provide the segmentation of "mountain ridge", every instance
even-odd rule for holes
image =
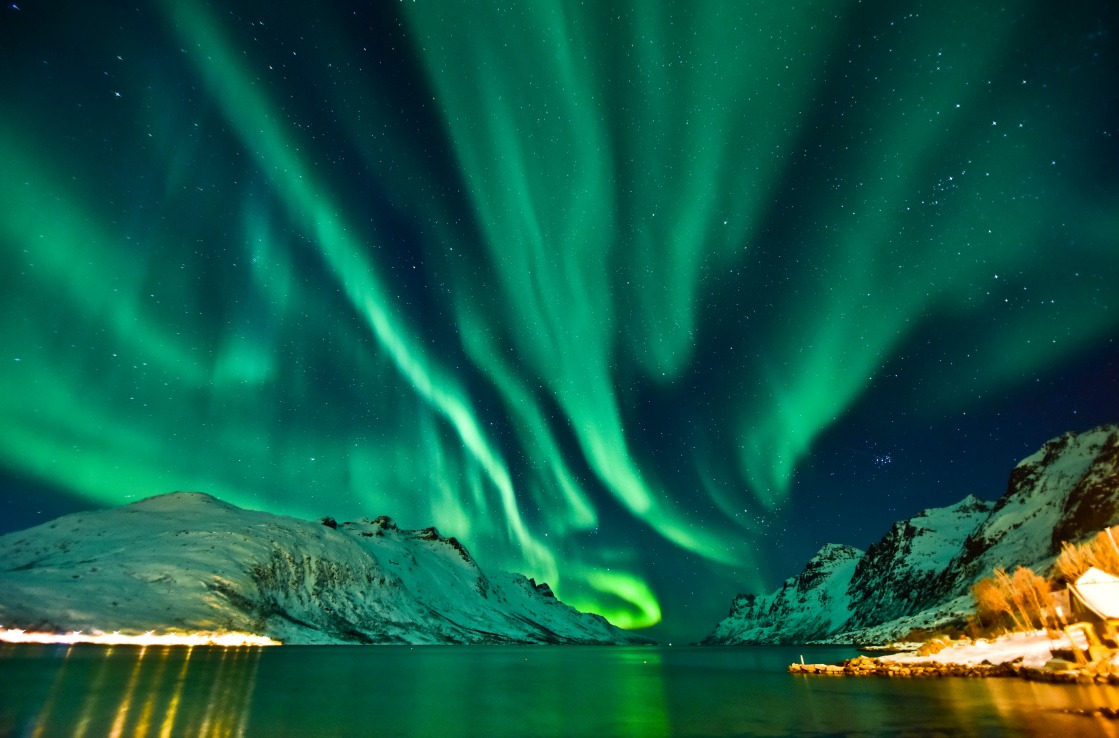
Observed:
[[[736,596],[729,613],[702,642],[708,645],[821,641],[849,643],[879,643],[900,638],[913,629],[933,628],[962,620],[974,609],[969,587],[996,567],[1028,566],[1045,574],[1059,551],[1061,542],[1080,540],[1109,525],[1119,524],[1119,425],[1109,424],[1079,433],[1066,433],[1049,441],[1013,468],[1004,494],[992,503],[970,495],[954,505],[926,510],[896,523],[852,563],[849,579],[834,574],[813,584],[811,572],[820,567],[819,556],[837,544],[826,544],[796,577],[788,579],[772,593]],[[791,582],[797,596],[789,596]]]
[[[530,643],[643,644],[651,641],[612,626],[602,616],[580,612],[556,599],[548,585],[508,572],[485,573],[458,539],[442,537],[435,528],[402,530],[388,516],[342,523],[326,517],[317,522],[243,509],[201,492],[174,492],[111,509],[71,514],[29,529],[0,536],[0,623],[7,627],[56,632],[106,630],[135,631],[231,631],[255,633],[287,643],[316,644],[341,643]]]

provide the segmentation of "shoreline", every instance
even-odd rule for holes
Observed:
[[[1042,682],[1072,684],[1104,684],[1119,685],[1119,667],[1109,661],[1081,666],[1062,661],[1052,667],[1047,666],[1039,667],[1025,665],[1021,660],[999,663],[980,663],[976,664],[900,661],[885,662],[866,656],[858,656],[836,664],[791,664],[788,669],[791,674],[893,678],[1000,678],[1013,677]]]
[[[792,663],[787,670],[792,674],[835,676],[868,676],[890,678],[935,678],[950,677],[983,678],[1015,677],[1033,681],[1072,684],[1104,684],[1119,685],[1119,654],[1088,663],[1075,663],[1059,657],[1080,650],[1070,642],[1065,634],[1058,636],[1043,630],[1009,634],[993,640],[963,638],[957,641],[944,637],[934,639],[916,649],[875,657],[860,655],[836,664],[814,664]]]

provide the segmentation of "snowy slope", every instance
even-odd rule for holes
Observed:
[[[708,644],[805,642],[826,637],[844,625],[850,616],[849,601],[846,595],[857,565],[864,554],[858,549],[845,545],[826,544],[810,560],[801,574],[785,581],[778,590],[767,595],[741,594],[732,603],[730,615],[703,642]]]
[[[865,557],[860,561],[851,583],[852,616],[845,629],[863,627],[914,614],[935,603],[939,578],[966,540],[991,514],[992,504],[970,496],[952,506],[926,510],[911,518],[895,523],[885,536],[869,548]]]
[[[266,635],[288,643],[642,643],[646,640],[611,626],[600,616],[581,613],[555,599],[548,587],[512,573],[485,574],[459,542],[439,536],[435,529],[401,530],[388,518],[330,525],[241,509],[201,493],[172,493],[114,509],[69,515],[38,527],[0,537],[0,625],[38,630],[237,631]]]
[[[963,594],[977,578],[988,575],[994,567],[1037,566],[1059,553],[1061,541],[1082,539],[1119,520],[1119,426],[1109,425],[1078,434],[1067,433],[1046,443],[1039,451],[1020,462],[1011,473],[1007,491],[999,500],[988,519],[976,529],[947,568],[940,585],[942,596]]]
[[[1109,425],[1078,434],[1068,433],[1045,444],[1041,450],[1020,462],[1012,472],[1006,493],[993,505],[971,496],[950,507],[929,510],[896,524],[855,563],[845,591],[836,596],[837,577],[806,587],[799,576],[786,581],[777,591],[767,595],[738,595],[728,618],[721,622],[705,643],[764,643],[793,642],[808,638],[844,642],[882,642],[895,639],[916,628],[926,629],[964,618],[972,609],[970,586],[998,566],[1010,568],[1023,564],[1045,574],[1064,540],[1082,540],[1106,526],[1119,523],[1119,426]],[[833,624],[828,632],[805,627],[804,623]],[[791,583],[798,583],[795,598],[789,595]],[[848,618],[837,617],[846,608]]]

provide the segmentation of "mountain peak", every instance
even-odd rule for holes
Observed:
[[[176,512],[202,507],[215,507],[227,510],[239,510],[243,509],[207,493],[195,491],[176,491],[168,493],[151,496],[128,504],[121,509],[136,511],[140,510],[150,512]]]
[[[823,638],[839,642],[880,641],[899,637],[916,627],[934,627],[961,616],[969,605],[971,584],[998,566],[1045,566],[1064,540],[1077,540],[1119,521],[1119,425],[1106,425],[1080,433],[1066,433],[1045,443],[1037,452],[1022,460],[1011,473],[1006,493],[993,504],[971,495],[950,506],[929,509],[897,522],[865,552],[828,543],[808,562],[801,574],[786,581],[773,594],[736,596],[729,615],[704,642],[714,643],[781,643]],[[846,587],[836,595],[845,575]]]
[[[486,575],[459,541],[439,535],[435,528],[402,531],[386,517],[341,525],[246,510],[199,492],[177,492],[149,498],[118,508],[69,515],[25,531],[0,536],[0,619],[6,626],[63,631],[234,631],[260,634],[289,643],[648,643],[647,639],[619,630],[598,616],[582,613],[555,599],[547,585],[524,586],[522,575],[499,572]]]
[[[864,553],[863,551],[850,545],[834,543],[825,543],[809,561],[843,561],[860,558]]]

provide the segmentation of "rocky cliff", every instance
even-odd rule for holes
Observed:
[[[972,607],[970,586],[998,566],[1010,568],[1021,565],[1047,572],[1063,541],[1082,540],[1108,525],[1119,523],[1119,426],[1107,425],[1080,434],[1068,433],[1045,444],[1038,452],[1020,462],[1011,473],[1006,492],[993,504],[970,496],[953,506],[929,510],[897,523],[865,553],[828,544],[809,562],[804,571],[768,595],[738,595],[729,614],[703,642],[711,644],[748,643],[789,643],[823,639],[836,642],[879,642],[899,638],[914,628],[929,628],[966,617]],[[842,566],[835,562],[834,551],[844,551]]]
[[[548,586],[508,572],[485,573],[457,539],[441,537],[435,529],[403,530],[386,517],[339,524],[328,518],[315,522],[242,509],[201,493],[172,493],[114,509],[70,515],[30,529],[0,537],[0,623],[6,627],[53,631],[232,631],[257,633],[288,643],[643,643],[647,640],[614,627],[598,615],[581,613],[557,600]]]
[[[864,555],[861,550],[845,545],[827,544],[814,555],[800,574],[785,581],[777,591],[765,595],[745,594],[737,596],[732,604],[730,614],[704,642],[717,644],[804,642],[824,638],[835,632],[846,623],[850,615],[847,593],[857,565]]]

